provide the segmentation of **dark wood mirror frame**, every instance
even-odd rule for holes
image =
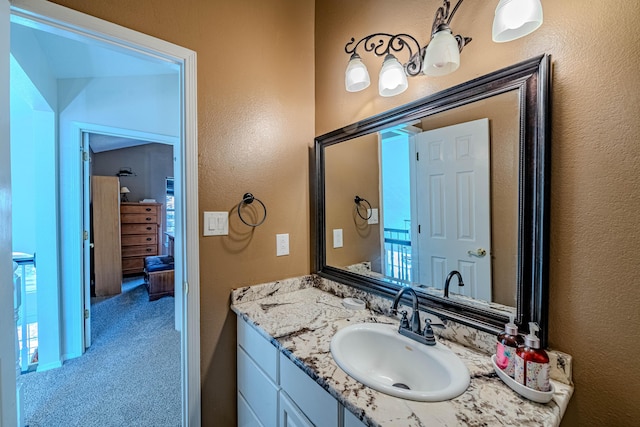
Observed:
[[[314,212],[315,270],[320,276],[381,295],[393,297],[403,285],[357,274],[327,265],[326,260],[325,161],[325,149],[330,146],[406,122],[422,118],[514,90],[519,91],[520,111],[518,230],[516,321],[522,333],[528,331],[528,322],[538,322],[542,347],[547,347],[548,323],[548,284],[550,161],[550,116],[551,60],[550,55],[542,55],[483,76],[323,135],[315,138],[315,201]],[[415,288],[419,296],[421,310],[494,334],[503,330],[508,318],[504,313],[478,307],[430,294]]]

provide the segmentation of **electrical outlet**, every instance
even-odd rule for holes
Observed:
[[[376,208],[372,208],[374,209],[368,209],[367,212],[368,220],[368,224],[378,224],[379,220],[378,209]]]
[[[276,256],[282,256],[289,255],[289,234],[277,234],[276,237]]]
[[[338,248],[343,247],[343,230],[341,229],[334,229],[333,232],[333,248]]]

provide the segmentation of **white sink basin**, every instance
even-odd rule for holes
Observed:
[[[419,343],[399,334],[396,326],[385,324],[364,323],[348,326],[338,331],[331,340],[331,353],[336,362],[348,375],[367,386],[383,393],[406,399],[420,401],[441,401],[455,398],[466,390],[470,382],[470,374],[463,362],[450,349],[439,343],[434,346],[429,346]]]

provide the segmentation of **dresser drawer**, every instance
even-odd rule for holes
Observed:
[[[146,223],[155,224],[158,222],[158,218],[156,214],[149,214],[127,213],[121,213],[121,223],[125,224],[130,223]]]
[[[146,245],[157,244],[157,234],[143,234],[141,235],[123,235],[121,238],[121,246],[140,245]]]
[[[122,204],[120,211],[123,214],[153,214],[158,215],[159,213],[158,209],[158,205],[131,204],[130,204]]]
[[[157,233],[157,224],[138,224],[126,223],[121,225],[121,234],[123,235],[142,234]]]
[[[135,256],[149,256],[158,255],[157,249],[157,245],[141,245],[137,246],[122,246],[122,257]]]
[[[134,271],[142,271],[144,268],[144,261],[145,257],[144,256],[138,257],[122,258],[122,267],[123,273],[126,273]]]

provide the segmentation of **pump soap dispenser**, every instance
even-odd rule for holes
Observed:
[[[505,330],[497,336],[496,355],[496,365],[508,375],[513,378],[515,374],[515,360],[517,348],[524,344],[524,340],[518,333],[518,328],[514,321],[514,315],[510,313],[509,317],[510,321],[505,326]]]
[[[534,390],[545,392],[550,391],[549,374],[549,358],[546,352],[540,348],[540,341],[536,334],[539,330],[539,326],[534,322],[529,322],[530,332],[525,338],[525,345],[516,349],[515,368],[515,380],[519,383]]]

